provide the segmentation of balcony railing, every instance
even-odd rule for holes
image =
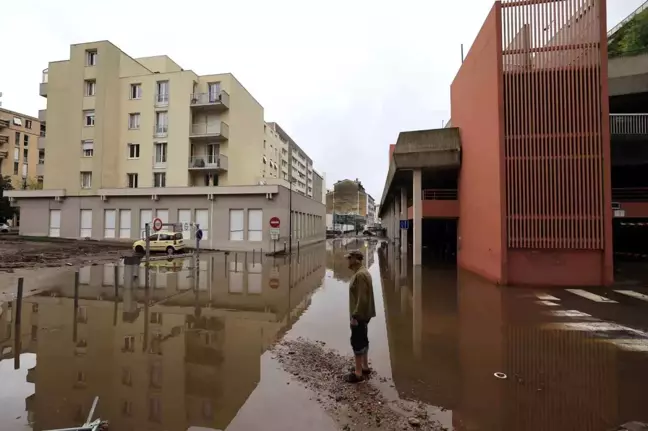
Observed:
[[[214,122],[212,123],[197,123],[191,125],[191,137],[198,138],[198,137],[215,138],[219,138],[228,139],[229,133],[229,128],[226,122]]]
[[[648,187],[634,187],[630,188],[612,188],[612,201],[617,202],[648,202]]]
[[[189,169],[202,170],[228,170],[228,160],[227,156],[220,154],[216,154],[214,155],[201,155],[193,156],[189,158]]]
[[[168,125],[166,124],[160,124],[155,126],[154,131],[154,137],[158,137],[158,138],[162,137],[166,137],[168,133]]]
[[[48,69],[44,69],[42,73],[42,83],[48,83],[48,78],[49,72],[48,74]]]
[[[4,135],[0,135],[0,144],[4,144],[9,142],[9,137]]]
[[[10,120],[0,119],[0,129],[4,128],[8,128],[10,125]]]
[[[610,130],[612,135],[648,135],[648,114],[610,114]]]
[[[8,151],[4,151],[0,150],[0,159],[4,159],[8,158]]]
[[[42,73],[42,80],[40,84],[39,85],[39,95],[44,96],[42,97],[47,97],[48,79],[48,69],[44,69]]]
[[[229,109],[229,95],[225,90],[221,90],[217,92],[197,93],[192,93],[190,96],[190,103],[192,107],[203,107],[207,108],[212,107],[216,109]]]
[[[457,195],[457,189],[423,189],[422,192],[422,200],[457,200],[458,196]]]
[[[158,106],[163,106],[168,105],[169,101],[169,94],[167,93],[156,93],[155,96],[155,105]]]
[[[38,145],[38,149],[45,149],[46,147],[46,137],[44,136],[39,136],[37,141]]]

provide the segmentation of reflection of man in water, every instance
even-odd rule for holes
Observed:
[[[352,383],[357,383],[363,381],[365,376],[371,373],[368,362],[368,350],[369,346],[368,333],[368,324],[371,318],[376,317],[374,300],[372,278],[367,269],[363,264],[364,257],[362,253],[358,251],[353,251],[346,255],[349,268],[354,271],[349,287],[349,301],[351,332],[351,343],[355,357],[355,366],[351,373],[346,377],[347,382]]]

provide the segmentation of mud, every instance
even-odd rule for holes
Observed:
[[[2,237],[0,241],[0,271],[9,272],[21,268],[38,268],[64,266],[76,266],[108,261],[130,254],[130,244],[110,244],[93,241],[45,241],[27,240],[16,237]]]
[[[416,402],[403,400],[389,401],[381,393],[378,384],[389,382],[386,378],[373,374],[364,382],[357,384],[346,383],[343,378],[348,374],[354,359],[350,356],[346,357],[333,350],[326,348],[324,342],[313,342],[300,338],[296,340],[285,340],[274,347],[273,354],[286,371],[290,373],[298,383],[304,385],[314,393],[314,398],[338,423],[341,430],[447,430],[441,424],[431,419],[424,405]]]

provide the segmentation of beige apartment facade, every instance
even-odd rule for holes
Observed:
[[[45,133],[45,122],[31,116],[0,108],[0,175],[4,177],[10,177],[13,187],[17,189],[42,187],[43,183],[45,150],[43,137]]]
[[[58,231],[64,237],[104,237],[99,228],[91,235],[82,235],[81,229],[88,231],[88,211],[79,216],[81,209],[92,210],[92,220],[102,220],[104,210],[139,209],[167,208],[179,218],[169,217],[169,222],[179,221],[213,225],[229,229],[228,210],[257,209],[268,213],[274,209],[273,198],[289,195],[290,183],[280,175],[283,158],[289,161],[287,146],[264,120],[264,109],[232,74],[198,75],[182,68],[166,56],[132,58],[108,41],[71,45],[69,60],[51,62],[43,74],[39,93],[47,99],[47,136],[48,157],[44,161],[44,188],[36,193],[7,193],[21,210],[21,233],[29,236]],[[230,242],[227,236],[220,238],[213,229],[214,236],[204,244],[208,247],[238,250],[258,245],[239,240]],[[296,199],[293,214],[303,214],[306,219],[324,218],[324,208],[307,201],[302,209]],[[113,208],[110,203],[122,196],[124,208]],[[26,214],[25,208],[44,210],[45,215]],[[117,224],[116,215],[109,211],[108,225]],[[133,227],[129,238],[140,238],[140,232]],[[139,226],[139,221],[132,217],[131,226]],[[296,191],[308,197],[306,188]],[[52,227],[67,222],[69,227]],[[283,210],[287,221],[290,209]],[[269,193],[266,184],[274,187]]]

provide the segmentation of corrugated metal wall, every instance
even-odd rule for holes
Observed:
[[[606,0],[502,0],[502,43],[504,106],[504,127],[507,234],[508,246],[512,248],[556,249],[603,249],[605,241],[605,145],[609,145],[607,115],[602,115],[602,97],[608,97],[601,84],[601,29]]]

